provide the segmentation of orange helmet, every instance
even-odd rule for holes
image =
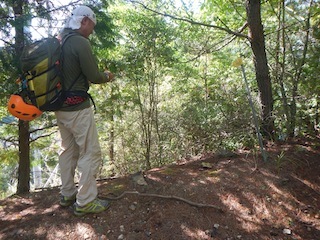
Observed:
[[[29,121],[33,120],[41,115],[42,113],[36,106],[29,104],[26,103],[20,95],[13,94],[15,95],[11,95],[7,106],[10,113],[14,116],[22,120]]]

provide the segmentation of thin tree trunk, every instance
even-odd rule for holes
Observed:
[[[297,105],[296,100],[298,96],[298,90],[299,82],[301,81],[301,77],[303,70],[304,64],[305,66],[307,52],[309,39],[310,31],[310,25],[311,11],[313,3],[313,0],[311,0],[310,3],[308,17],[307,15],[305,30],[306,28],[306,33],[302,58],[298,63],[297,69],[296,73],[294,77],[292,93],[292,99],[290,107],[291,123],[290,121],[289,137],[294,137],[295,133],[297,112]]]
[[[115,107],[112,103],[111,105],[111,109],[109,117],[110,124],[111,124],[110,128],[109,139],[109,160],[114,166],[115,164],[115,124]],[[115,86],[113,85],[111,85],[111,100],[114,99],[115,99]],[[112,175],[116,174],[115,173],[113,168],[112,171]]]
[[[115,165],[115,147],[114,149],[115,141],[115,137],[114,130],[115,132],[114,123],[114,106],[112,106],[112,110],[110,114],[110,121],[111,127],[110,127],[109,144],[109,159],[112,164]],[[114,169],[112,169],[112,175],[115,175]]]
[[[148,110],[145,110],[145,108],[142,101],[143,101],[140,92],[140,87],[138,81],[138,79],[135,80],[136,85],[137,99],[138,97],[140,111],[141,115],[141,124],[142,133],[143,137],[142,137],[144,145],[142,146],[145,148],[144,153],[146,168],[146,169],[150,169],[151,168],[150,157],[150,134],[149,130],[150,128],[148,120],[149,118]]]
[[[285,18],[285,12],[286,14],[285,5],[285,1],[281,0],[278,5],[279,12],[278,19],[279,23],[278,28],[276,53],[277,51],[276,58],[276,68],[275,73],[277,82],[279,85],[281,96],[283,111],[284,111],[283,116],[284,117],[283,122],[284,120],[286,130],[288,131],[289,127],[290,117],[289,107],[287,94],[285,88],[284,80],[285,70],[286,54],[286,50],[285,23],[286,25]],[[281,132],[285,132],[282,129]]]
[[[30,159],[29,134],[30,136],[29,129],[29,123],[30,122],[26,121],[19,120],[19,160],[18,177],[17,194],[29,192],[30,188]]]
[[[260,93],[261,102],[262,106],[262,121],[261,126],[262,134],[266,137],[271,139],[274,134],[274,122],[272,114],[273,110],[273,101],[271,81],[269,73],[269,69],[267,64],[267,60],[265,48],[265,43],[264,32],[261,17],[261,4],[260,0],[247,0],[246,3],[247,18],[249,30],[249,37],[251,46],[253,53],[253,57],[257,82]]]
[[[19,161],[18,178],[17,193],[24,193],[30,191],[30,144],[29,135],[30,137],[29,128],[29,122],[19,120]],[[13,5],[13,9],[15,16],[15,42],[16,62],[18,63],[21,55],[24,44],[24,31],[25,21],[23,17],[23,6],[26,1],[20,0],[18,1],[14,1]]]

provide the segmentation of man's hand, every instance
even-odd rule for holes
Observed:
[[[104,72],[107,77],[108,81],[108,82],[112,82],[114,79],[114,74],[107,70],[104,71]]]

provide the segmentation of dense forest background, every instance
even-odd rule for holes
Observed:
[[[45,113],[39,118],[31,122],[19,121],[8,114],[6,106],[9,95],[18,90],[15,81],[19,74],[19,55],[25,43],[44,37],[52,36],[58,33],[65,19],[76,4],[84,3],[92,7],[97,14],[98,23],[91,41],[101,69],[108,68],[117,75],[113,83],[102,86],[91,85],[90,93],[94,97],[97,107],[96,117],[103,155],[100,177],[118,176],[171,163],[207,152],[230,151],[246,148],[254,155],[261,153],[265,141],[282,141],[302,136],[316,137],[319,133],[319,71],[320,9],[318,0],[271,0],[185,1],[181,0],[109,1],[73,1],[67,4],[56,1],[1,0],[0,21],[0,80],[1,84],[0,99],[0,143],[0,193],[2,198],[16,192],[23,192],[31,189],[60,185],[58,163],[59,135],[53,113]]]

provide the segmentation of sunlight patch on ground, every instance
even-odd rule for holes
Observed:
[[[277,175],[272,173],[269,171],[267,171],[263,169],[259,169],[259,170],[263,175],[264,176],[268,178],[277,179],[279,179],[279,175],[278,177]]]
[[[211,183],[215,184],[219,183],[221,181],[220,177],[207,177],[206,180],[208,183],[209,184],[213,184]]]
[[[219,194],[218,195],[223,204],[229,208],[229,210],[234,211],[240,212],[238,211],[243,210],[244,210],[244,208],[240,202],[240,199],[236,196],[232,194],[228,194],[227,196]]]
[[[27,217],[29,215],[38,215],[38,211],[37,211],[36,207],[31,207],[27,208],[21,211],[19,215],[20,215],[21,218]]]
[[[60,230],[56,228],[55,227],[55,231],[53,231],[50,235],[50,239],[65,239],[69,236],[67,234],[67,237],[64,231],[65,231],[63,228]]]
[[[39,238],[40,240],[41,236],[45,236],[47,231],[47,229],[44,225],[44,227],[42,226],[40,226],[36,229],[35,234],[40,237]],[[60,234],[60,237],[62,237],[64,236]]]
[[[257,196],[250,192],[244,192],[243,195],[249,202],[252,206],[251,207],[251,214],[254,216],[259,215],[257,216],[261,216],[260,218],[255,220],[258,224],[263,224],[269,221],[270,222],[274,222],[272,223],[276,224],[279,217],[282,218],[284,217],[279,210],[278,206],[272,207],[268,206],[270,200],[272,199],[268,196],[264,196],[262,199],[261,196]]]
[[[95,237],[93,236],[94,234],[94,229],[89,224],[81,223],[77,223],[75,227],[75,231],[76,235],[85,238],[83,239],[88,239],[92,237]]]
[[[162,179],[159,177],[149,174],[147,176],[148,179],[158,182],[162,182]]]
[[[190,237],[187,239],[200,239],[204,240],[205,239],[209,239],[209,237],[204,230],[198,229],[192,229],[188,227],[183,224],[181,224],[181,230],[183,231],[184,235]]]
[[[230,211],[232,211],[241,224],[242,228],[248,232],[258,232],[261,228],[261,223],[262,225],[261,219],[258,219],[253,213],[253,211],[239,201],[241,200],[236,196],[232,194],[224,195],[219,194],[219,197],[222,203],[229,208]],[[262,210],[263,214],[268,209],[264,208]]]
[[[308,187],[310,188],[319,194],[320,194],[320,187],[318,185],[314,184],[313,185],[310,181],[303,179],[299,178],[299,177],[295,175],[293,176],[292,177],[304,184]]]
[[[52,206],[45,209],[42,214],[46,214],[51,213],[54,215],[57,211],[58,213],[58,209],[61,207],[57,204],[53,205]]]
[[[292,202],[295,202],[299,204],[299,202],[292,194],[283,191],[273,184],[272,182],[266,181],[266,183],[271,190],[272,188],[273,193],[272,196],[269,196],[269,201],[273,201],[277,206],[281,206],[286,208],[286,210],[290,211],[294,211],[296,210],[296,206],[294,206],[293,207]]]

